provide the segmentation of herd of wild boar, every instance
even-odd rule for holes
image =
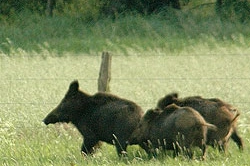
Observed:
[[[205,159],[207,145],[217,148],[218,147],[220,151],[225,152],[230,138],[237,144],[240,150],[243,150],[243,143],[242,139],[237,132],[237,120],[240,114],[236,108],[229,104],[217,98],[211,98],[207,99],[200,96],[195,96],[183,98],[179,98],[177,93],[168,94],[158,101],[156,108],[144,112],[140,106],[133,102],[108,93],[99,92],[93,95],[90,95],[80,90],[78,80],[71,83],[67,92],[59,105],[43,120],[46,125],[61,122],[72,123],[77,128],[84,138],[81,150],[82,153],[86,155],[93,153],[94,149],[99,146],[101,141],[115,145],[118,155],[121,156],[126,155],[126,149],[128,145],[138,145],[145,150],[149,157],[156,157],[159,151],[173,150],[173,156],[177,156],[181,153],[192,159],[193,155],[193,147],[197,147],[201,149],[202,153],[201,159]]]

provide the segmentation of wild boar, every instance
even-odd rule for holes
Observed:
[[[118,155],[120,156],[126,152],[127,145],[127,141],[134,130],[138,124],[143,114],[143,112],[140,106],[133,102],[108,93],[102,93],[100,92],[93,95],[90,95],[80,90],[78,81],[73,81],[70,85],[68,90],[65,96],[62,100],[60,104],[50,113],[46,117],[43,121],[46,125],[61,122],[71,123],[77,128],[84,138],[81,150],[84,154],[89,154],[93,152],[93,148],[97,145],[99,141],[103,141],[113,145],[114,142]]]
[[[202,150],[202,159],[204,159],[206,154],[206,138],[208,129],[214,130],[218,129],[214,125],[207,123],[201,115],[197,111],[190,107],[180,107],[174,104],[171,104],[162,110],[157,108],[158,109],[151,109],[147,111],[141,120],[138,126],[134,131],[131,136],[129,140],[129,144],[138,144],[148,153],[150,157],[157,155],[157,149],[168,150],[174,150],[174,156],[177,156],[183,150],[191,159],[193,155],[191,148],[196,146]]]
[[[162,109],[171,104],[175,104],[182,107],[187,106],[191,107],[198,111],[204,118],[207,122],[217,126],[218,130],[214,131],[212,130],[208,131],[207,139],[207,143],[215,148],[218,144],[219,150],[226,152],[228,143],[230,137],[238,144],[239,149],[243,150],[243,142],[242,138],[238,135],[236,127],[237,125],[237,119],[240,114],[233,106],[221,100],[216,98],[208,99],[203,98],[200,96],[194,96],[183,98],[178,98],[178,93],[171,93],[162,98],[158,102],[157,107]]]

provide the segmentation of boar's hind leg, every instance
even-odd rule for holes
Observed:
[[[123,144],[117,145],[118,144],[115,145],[116,147],[117,152],[120,157],[124,156],[128,155],[127,154],[126,150],[127,146],[126,144],[121,145]]]
[[[177,155],[178,157],[181,151],[182,151],[181,148],[177,142],[175,143],[173,143],[173,158],[177,157]]]
[[[118,139],[113,133],[113,139],[114,137],[113,144],[115,145],[117,152],[119,156],[120,157],[125,156],[128,154],[126,152],[127,144],[125,140]]]
[[[233,140],[238,146],[241,151],[243,151],[243,140],[242,139],[238,134],[236,130],[234,130],[234,131],[231,136],[231,137]]]

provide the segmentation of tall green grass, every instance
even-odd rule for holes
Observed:
[[[188,159],[182,156],[174,159],[170,156],[149,160],[145,152],[137,146],[130,146],[128,149],[128,158],[118,159],[114,146],[104,144],[93,156],[83,157],[80,153],[80,149],[82,141],[82,137],[76,129],[71,125],[52,125],[46,126],[42,123],[42,119],[60,102],[67,90],[70,82],[75,79],[79,79],[80,88],[88,93],[93,94],[97,91],[97,81],[99,69],[101,61],[101,57],[97,56],[68,56],[58,57],[53,54],[48,55],[44,57],[38,56],[33,57],[29,53],[23,52],[19,52],[19,56],[11,57],[4,55],[0,55],[0,138],[1,142],[0,155],[0,165],[114,165],[202,165],[206,166],[217,165],[248,165],[249,161],[249,138],[250,134],[249,121],[249,86],[250,81],[249,74],[249,66],[250,56],[237,56],[233,55],[217,56],[198,55],[190,56],[162,56],[155,52],[151,52],[151,56],[113,56],[112,61],[112,68],[111,91],[112,93],[136,102],[145,110],[155,107],[157,100],[167,93],[174,91],[179,92],[181,97],[193,95],[201,95],[205,97],[218,97],[238,107],[241,112],[238,128],[246,146],[244,152],[240,152],[235,144],[231,141],[229,147],[229,151],[227,155],[221,154],[216,150],[209,147],[206,161],[201,161],[197,159],[189,161]],[[138,52],[130,52],[130,54],[136,55]],[[197,154],[195,158],[200,158]]]

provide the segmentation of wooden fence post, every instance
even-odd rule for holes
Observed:
[[[107,52],[103,52],[102,55],[102,60],[100,69],[99,73],[98,84],[98,91],[101,92],[110,92],[109,81],[110,83],[111,77],[111,55]]]

